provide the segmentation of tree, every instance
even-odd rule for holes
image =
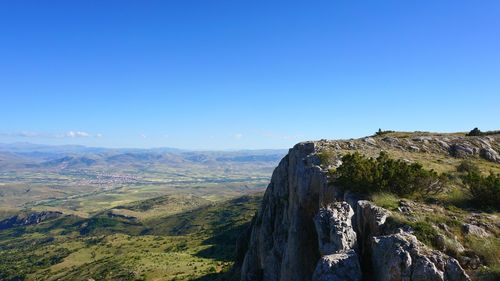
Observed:
[[[344,189],[363,194],[368,194],[376,192],[385,192],[394,194],[404,197],[414,195],[425,195],[438,193],[443,190],[447,180],[445,175],[438,175],[434,170],[425,170],[420,164],[416,163],[408,164],[401,160],[391,159],[386,152],[381,152],[376,159],[366,157],[356,152],[354,153],[345,155],[342,159],[342,165],[335,170],[336,184]]]
[[[463,182],[466,186],[471,194],[472,198],[472,202],[478,207],[487,208],[492,208],[496,209],[500,208],[500,174],[494,174],[492,171],[488,177],[483,176],[477,172],[472,171],[461,177]]]
[[[470,136],[481,136],[483,133],[476,127],[467,134],[465,135]]]

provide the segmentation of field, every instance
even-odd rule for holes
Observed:
[[[254,214],[274,168],[284,152],[280,151],[210,152],[181,152],[169,153],[145,151],[133,152],[123,151],[87,152],[66,152],[56,151],[39,155],[32,152],[10,153],[5,161],[0,161],[0,280],[214,280],[221,277],[231,266],[234,260],[236,239]],[[41,217],[33,223],[25,223],[23,218],[32,215]],[[9,223],[7,219],[17,215],[21,218],[18,223]],[[56,217],[41,218],[45,212],[52,212]]]

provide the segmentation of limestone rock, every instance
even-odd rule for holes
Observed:
[[[312,281],[358,281],[362,280],[361,268],[359,264],[359,260],[358,256],[354,250],[349,251],[330,255],[323,256],[318,263],[312,277]]]
[[[315,225],[318,236],[320,255],[329,255],[354,248],[356,244],[356,234],[352,227],[351,220],[354,212],[348,203],[344,202],[337,202],[320,209],[318,214],[314,219]]]
[[[442,281],[461,281],[470,280],[465,272],[456,260],[443,254],[438,251],[432,251],[428,249],[412,235],[408,233],[404,232],[385,236],[374,237],[372,241],[372,258],[375,280],[380,281],[394,281],[398,280],[417,281],[431,280]]]
[[[474,155],[474,148],[468,144],[464,143],[460,143],[462,144],[454,144],[450,146],[449,151],[450,155],[454,157],[461,158],[466,158],[466,157]]]
[[[381,140],[389,144],[394,146],[399,144],[399,140],[397,138],[391,137],[386,137]]]
[[[241,270],[241,280],[256,281],[262,280],[267,281],[310,281],[320,256],[314,219],[321,205],[320,201],[331,201],[331,196],[325,193],[328,189],[326,174],[319,166],[319,160],[316,154],[316,144],[312,142],[305,142],[296,145],[280,163],[273,173],[272,179],[265,193],[261,207],[257,214],[248,243],[248,250],[244,258]]]
[[[420,150],[421,149],[417,146],[411,145],[407,148],[410,148],[408,149],[414,152],[419,152]]]
[[[490,235],[487,231],[480,227],[472,224],[468,224],[466,223],[462,225],[462,228],[465,234],[470,235],[476,236],[482,238],[489,237]]]
[[[374,236],[379,235],[383,233],[383,227],[387,218],[391,213],[387,210],[377,206],[371,202],[365,200],[361,200],[357,202],[357,207],[355,212],[356,216],[357,229],[361,232],[367,234],[364,236]]]
[[[450,146],[448,143],[443,140],[435,140],[438,145],[442,148],[446,150],[448,150]]]
[[[377,144],[376,140],[374,138],[370,137],[367,137],[363,139],[366,143],[376,146]]]
[[[490,161],[500,163],[500,157],[499,153],[492,148],[491,147],[487,147],[480,150],[480,156],[485,159]]]

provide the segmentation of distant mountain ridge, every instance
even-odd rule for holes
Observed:
[[[87,168],[102,165],[118,165],[122,166],[131,165],[138,166],[156,164],[170,165],[193,164],[207,164],[228,163],[232,162],[239,163],[270,162],[278,162],[287,152],[287,150],[272,149],[227,151],[195,151],[172,148],[167,147],[147,149],[125,148],[111,148],[89,147],[77,145],[64,145],[58,146],[31,144],[32,143],[14,143],[12,144],[0,144],[0,168],[7,169],[25,168],[29,169],[38,168],[59,168],[63,169],[74,168]]]

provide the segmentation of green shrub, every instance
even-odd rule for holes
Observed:
[[[422,195],[435,194],[443,190],[446,180],[444,175],[439,176],[434,170],[425,170],[420,164],[416,163],[409,164],[401,160],[390,159],[387,153],[381,152],[378,158],[369,158],[357,153],[345,155],[342,159],[342,165],[338,167],[335,173],[335,180],[338,185],[345,189],[364,194],[369,194],[381,192],[389,193],[404,197],[412,195]]]
[[[462,180],[470,192],[472,197],[472,201],[477,207],[486,208],[491,208],[496,209],[500,208],[500,174],[494,174],[492,171],[489,176],[483,176],[476,172],[470,172],[463,176],[462,175]]]
[[[478,136],[495,135],[500,134],[500,132],[499,130],[489,131],[483,132],[476,127],[468,133],[467,132],[466,136]]]
[[[465,135],[468,136],[478,136],[482,135],[482,132],[476,127],[467,134]]]

